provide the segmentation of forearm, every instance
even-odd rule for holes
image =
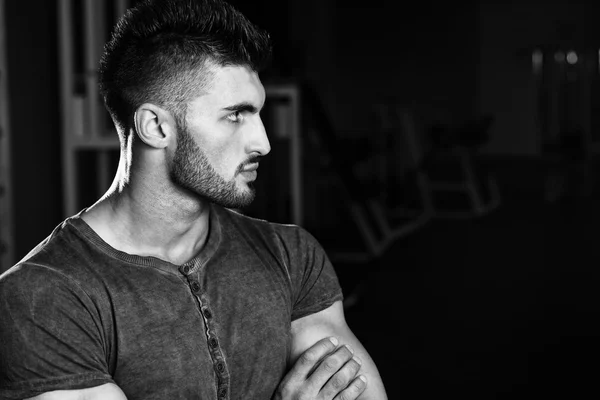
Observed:
[[[315,343],[320,340],[326,337],[333,337],[337,338],[339,342],[338,346],[349,345],[354,354],[361,362],[361,367],[357,375],[363,375],[367,380],[367,385],[365,391],[357,398],[365,400],[387,400],[387,395],[380,374],[373,360],[364,347],[347,325],[343,316],[343,311],[341,302],[337,302],[329,308],[317,314],[297,320],[292,323],[292,336],[293,338],[290,355],[290,360],[291,364],[295,363],[299,356]]]

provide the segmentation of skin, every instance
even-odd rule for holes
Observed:
[[[209,231],[209,203],[214,202],[229,207],[241,206],[253,200],[252,182],[258,177],[255,170],[261,157],[270,153],[270,145],[259,113],[265,102],[265,92],[257,73],[243,66],[214,67],[212,82],[204,93],[189,102],[185,121],[178,121],[165,109],[151,103],[141,104],[134,117],[136,139],[129,151],[123,151],[114,183],[107,193],[81,216],[103,240],[116,249],[127,253],[161,258],[177,265],[183,264],[201,252]],[[290,370],[281,382],[276,395],[276,400],[301,399],[387,399],[376,365],[346,324],[341,301],[324,310],[291,322],[292,345]],[[123,392],[115,384],[107,384],[82,390],[48,392],[34,399],[125,399]],[[338,343],[333,343],[329,337],[335,337]]]

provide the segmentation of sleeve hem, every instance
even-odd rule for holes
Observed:
[[[87,373],[67,376],[58,378],[42,379],[37,379],[9,384],[3,384],[0,388],[0,399],[5,399],[9,400],[33,397],[47,392],[59,390],[73,390],[84,389],[93,387],[108,383],[115,383],[111,376],[105,374],[93,373]]]
[[[308,307],[293,311],[291,321],[296,320],[305,316],[319,312],[331,306],[334,302],[343,300],[343,296],[342,292],[339,292],[334,295],[323,299],[322,300],[312,304]]]

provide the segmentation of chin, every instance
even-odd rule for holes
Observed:
[[[254,188],[248,187],[243,190],[238,190],[235,194],[231,194],[226,196],[216,196],[209,199],[210,201],[219,205],[226,208],[239,209],[243,209],[249,206],[253,201],[255,197],[255,193]]]

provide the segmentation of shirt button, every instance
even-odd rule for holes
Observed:
[[[200,286],[198,282],[194,281],[191,284],[191,288],[194,293],[196,293],[200,291]]]
[[[225,368],[222,362],[219,362],[217,365],[217,371],[219,372],[223,372]]]
[[[184,265],[182,268],[182,270],[183,274],[187,275],[190,271],[190,266],[188,265]]]
[[[209,341],[209,343],[210,347],[214,348],[218,346],[218,342],[217,339],[213,338],[212,337]]]
[[[227,393],[227,389],[225,388],[220,388],[218,391],[218,395],[220,399],[224,399],[226,397]]]
[[[212,314],[210,310],[209,309],[205,309],[204,312],[205,317],[208,319],[212,318]]]

